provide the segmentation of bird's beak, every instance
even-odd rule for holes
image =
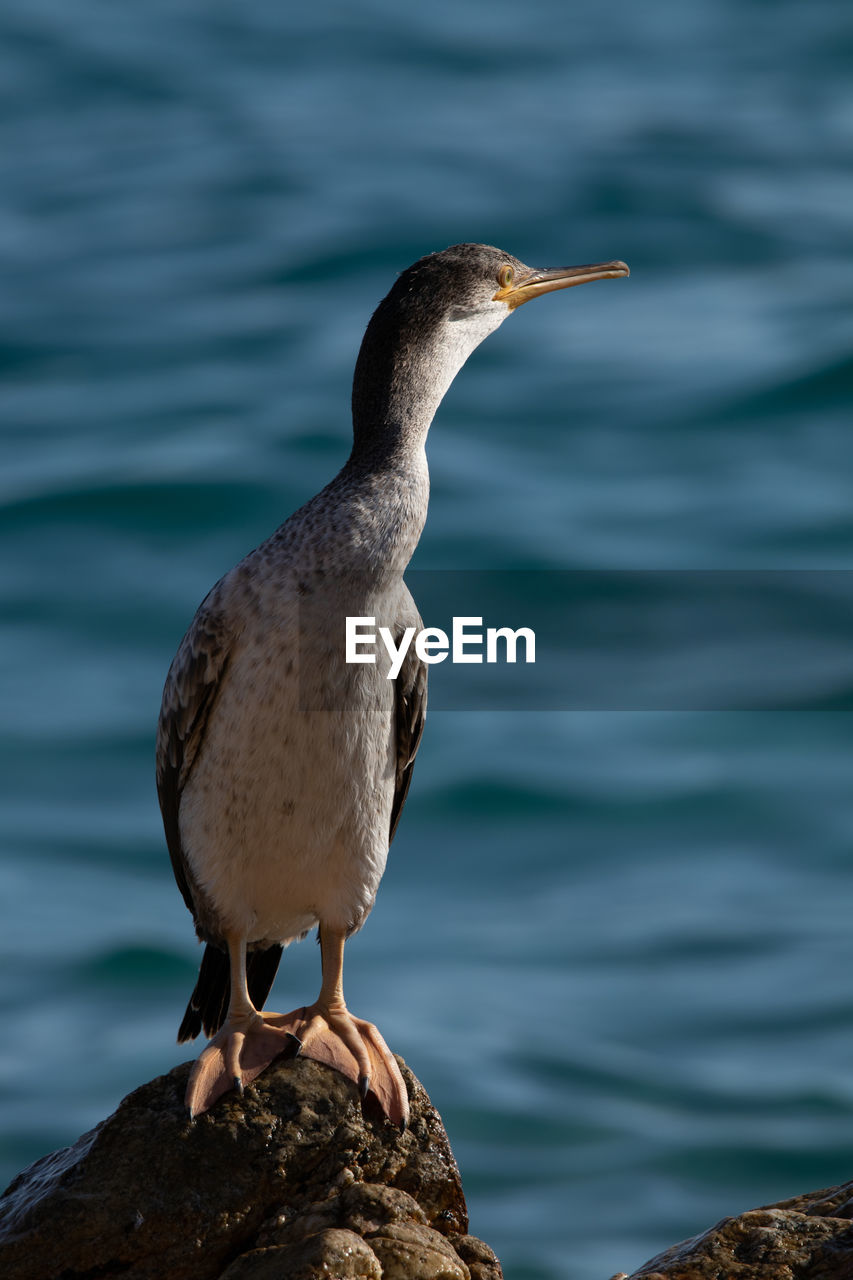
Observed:
[[[546,293],[601,279],[624,277],[630,274],[628,266],[619,259],[603,263],[534,271],[513,280],[511,284],[501,288],[493,295],[493,300],[505,302],[511,311],[530,299]]]

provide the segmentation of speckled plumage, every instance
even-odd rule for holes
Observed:
[[[421,622],[400,577],[366,578],[359,565],[339,559],[333,568],[307,567],[297,547],[310,523],[297,517],[272,548],[261,547],[226,576],[207,597],[179,651],[167,684],[162,721],[161,786],[176,772],[178,865],[186,877],[201,938],[221,945],[226,928],[244,934],[252,944],[287,943],[324,919],[350,933],[361,925],[369,912],[385,864],[397,781],[397,702],[404,689],[413,692],[413,714],[422,721],[426,684],[424,669],[411,658],[398,687],[386,678],[387,665],[351,666],[344,662],[344,620],[347,614],[381,616],[398,629]]]

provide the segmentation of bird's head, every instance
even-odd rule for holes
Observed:
[[[597,280],[630,275],[625,262],[618,261],[542,270],[531,268],[503,250],[483,244],[462,243],[423,257],[402,273],[380,307],[395,311],[399,320],[414,322],[423,331],[440,322],[486,328],[486,333],[497,327],[510,312],[531,299],[550,292]]]
[[[472,351],[520,305],[540,295],[597,280],[629,275],[629,268],[621,261],[542,270],[531,268],[510,254],[492,246],[464,242],[423,257],[402,272],[373,315],[357,362],[354,390],[354,412],[360,404],[371,421],[399,421],[402,402],[407,399],[410,408],[419,407],[423,433],[446,390]]]

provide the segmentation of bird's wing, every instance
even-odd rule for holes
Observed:
[[[410,645],[395,683],[396,757],[395,790],[391,813],[389,841],[393,840],[409,790],[415,759],[421,740],[426,716],[427,702],[427,666],[415,653],[414,646]],[[417,617],[418,628],[423,626],[421,619]],[[397,635],[398,645],[401,637]]]
[[[206,601],[199,610],[174,659],[165,684],[158,727],[156,751],[156,777],[158,794],[173,871],[186,905],[196,918],[199,904],[194,895],[195,884],[182,846],[179,822],[180,799],[201,745],[210,713],[227,668],[233,635],[218,610]]]

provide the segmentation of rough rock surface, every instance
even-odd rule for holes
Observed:
[[[675,1245],[655,1257],[628,1277],[622,1273],[612,1280],[853,1280],[853,1182],[814,1192],[725,1219],[699,1236]]]
[[[411,1103],[411,1123],[403,1136],[379,1114],[363,1114],[354,1084],[323,1065],[302,1059],[276,1063],[241,1097],[231,1094],[193,1123],[182,1103],[189,1067],[186,1063],[125,1097],[115,1113],[71,1147],[44,1157],[16,1178],[0,1201],[0,1274],[7,1280],[82,1280],[116,1276],[126,1280],[268,1280],[501,1280],[501,1268],[489,1247],[467,1234],[467,1214],[459,1173],[440,1119],[419,1083],[401,1061]]]

